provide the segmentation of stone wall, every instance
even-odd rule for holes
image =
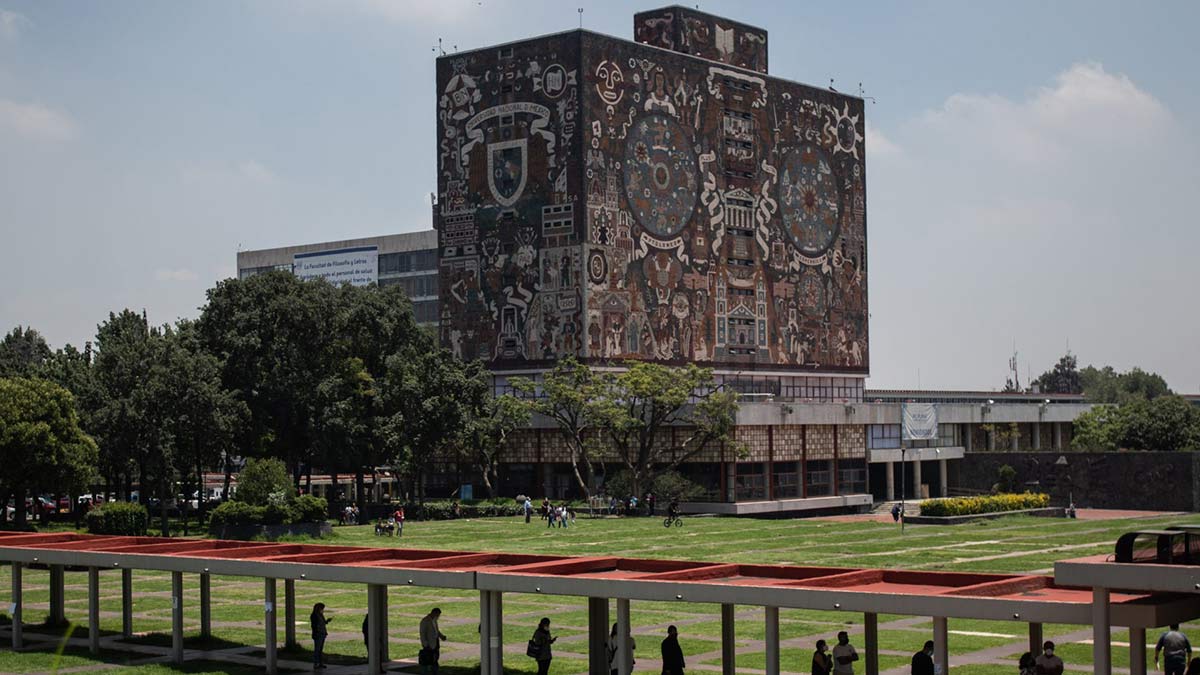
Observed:
[[[951,463],[950,487],[987,490],[996,482],[999,467],[1007,463],[1016,470],[1018,485],[1049,493],[1055,505],[1065,506],[1072,495],[1077,506],[1083,507],[1183,511],[1200,511],[1200,453],[1178,452],[1072,452],[1054,451],[1032,452],[977,452],[967,453],[961,461]],[[1060,458],[1065,458],[1065,465],[1058,463]]]

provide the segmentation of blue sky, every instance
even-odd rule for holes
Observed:
[[[923,388],[1000,387],[1015,340],[1023,375],[1043,371],[1069,346],[1081,362],[1156,369],[1178,390],[1200,391],[1200,321],[1192,293],[1200,288],[1200,232],[1190,199],[1200,181],[1200,49],[1190,31],[1200,22],[1200,3],[1030,2],[805,3],[704,2],[701,9],[769,29],[772,75],[855,92],[860,81],[877,103],[868,107],[868,218],[872,385]],[[659,3],[343,0],[76,3],[0,0],[0,323],[0,331],[21,323],[40,329],[55,346],[86,341],[110,311],[145,308],[156,323],[196,314],[208,286],[233,272],[236,250],[423,229],[429,225],[428,193],[434,189],[434,44],[466,49],[576,27],[582,5],[585,28],[629,38],[633,13]]]

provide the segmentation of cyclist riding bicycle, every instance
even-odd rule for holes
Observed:
[[[679,504],[677,499],[672,499],[668,507],[668,520],[676,520],[679,516]]]

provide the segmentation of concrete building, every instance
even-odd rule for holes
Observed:
[[[322,277],[334,283],[401,285],[412,302],[416,321],[431,328],[438,324],[438,295],[437,250],[436,234],[432,229],[416,232],[239,252],[237,256],[238,277],[243,279],[258,273],[277,270],[292,272],[303,278]]]

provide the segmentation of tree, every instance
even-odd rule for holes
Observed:
[[[318,412],[317,429],[318,457],[334,477],[333,492],[337,492],[336,476],[338,471],[350,467],[354,470],[357,483],[358,502],[361,510],[364,493],[363,468],[377,465],[381,460],[378,432],[379,426],[379,394],[376,382],[360,358],[352,357],[343,360],[337,370],[320,383],[317,389]]]
[[[136,473],[145,485],[152,466],[151,460],[160,457],[161,427],[151,414],[154,402],[147,394],[151,368],[162,336],[158,329],[150,327],[144,315],[126,309],[118,314],[110,313],[108,319],[98,327],[96,339],[97,351],[93,362],[96,400],[90,422],[91,430],[100,446],[99,470],[110,486],[117,486],[118,495],[129,498]]]
[[[1111,403],[1120,404],[1135,400],[1151,400],[1160,396],[1169,395],[1171,391],[1163,378],[1158,374],[1148,372],[1136,367],[1125,373],[1117,373],[1110,365],[1099,369],[1089,365],[1080,371],[1081,386],[1086,399],[1098,403]]]
[[[0,341],[0,377],[31,377],[39,375],[41,369],[51,355],[51,351],[45,340],[38,331],[28,327],[17,326]]]
[[[272,502],[273,495],[283,494],[285,498],[290,494],[294,494],[294,489],[286,465],[280,460],[271,458],[259,459],[250,457],[240,473],[235,499],[258,507]]]
[[[74,401],[69,391],[53,383],[44,380],[24,378],[0,378],[0,465],[5,468],[0,474],[0,503],[5,503],[11,494],[17,507],[16,518],[18,525],[25,524],[25,510],[23,506],[27,492],[43,490],[74,490],[85,485],[94,469],[96,458],[96,445],[80,428]]]
[[[472,413],[471,434],[484,484],[489,497],[496,497],[496,488],[498,481],[498,467],[500,456],[508,447],[509,436],[516,430],[527,427],[531,418],[531,409],[522,401],[513,395],[507,394],[497,397],[484,393],[482,403],[477,403]]]
[[[1200,449],[1200,410],[1181,397],[1172,395],[1148,400],[1134,399],[1120,406],[1110,405],[1098,406],[1075,420],[1075,434],[1072,440],[1073,447],[1092,450],[1112,450],[1116,449],[1172,451]]]
[[[1115,450],[1119,447],[1120,435],[1117,425],[1117,418],[1120,414],[1119,408],[1114,405],[1098,405],[1081,414],[1074,420],[1071,444],[1074,449],[1098,451],[1105,450]]]
[[[509,383],[524,397],[523,401],[530,411],[547,417],[557,426],[565,441],[569,454],[573,473],[581,492],[585,498],[590,496],[590,489],[595,477],[595,470],[591,459],[589,445],[594,440],[593,419],[589,412],[592,402],[597,396],[598,381],[591,369],[569,356],[558,361],[550,371],[544,373],[539,383],[527,378],[510,378]],[[584,466],[587,476],[587,480],[580,474],[580,463]]]
[[[1077,358],[1068,352],[1058,362],[1052,369],[1047,371],[1034,380],[1033,384],[1043,393],[1073,394],[1079,394],[1084,391],[1077,364]]]
[[[736,393],[715,387],[711,370],[691,364],[684,367],[670,367],[654,363],[629,361],[622,372],[603,374],[587,413],[604,432],[619,460],[629,472],[634,494],[638,494],[662,471],[675,469],[683,462],[706,449],[712,443],[732,442],[738,407]]]
[[[460,448],[469,437],[472,412],[491,391],[489,374],[479,361],[464,363],[444,349],[418,350],[410,348],[387,359],[387,373],[383,391],[384,416],[381,430],[386,457],[399,466],[412,478],[418,501],[424,501],[424,477],[436,459]]]

